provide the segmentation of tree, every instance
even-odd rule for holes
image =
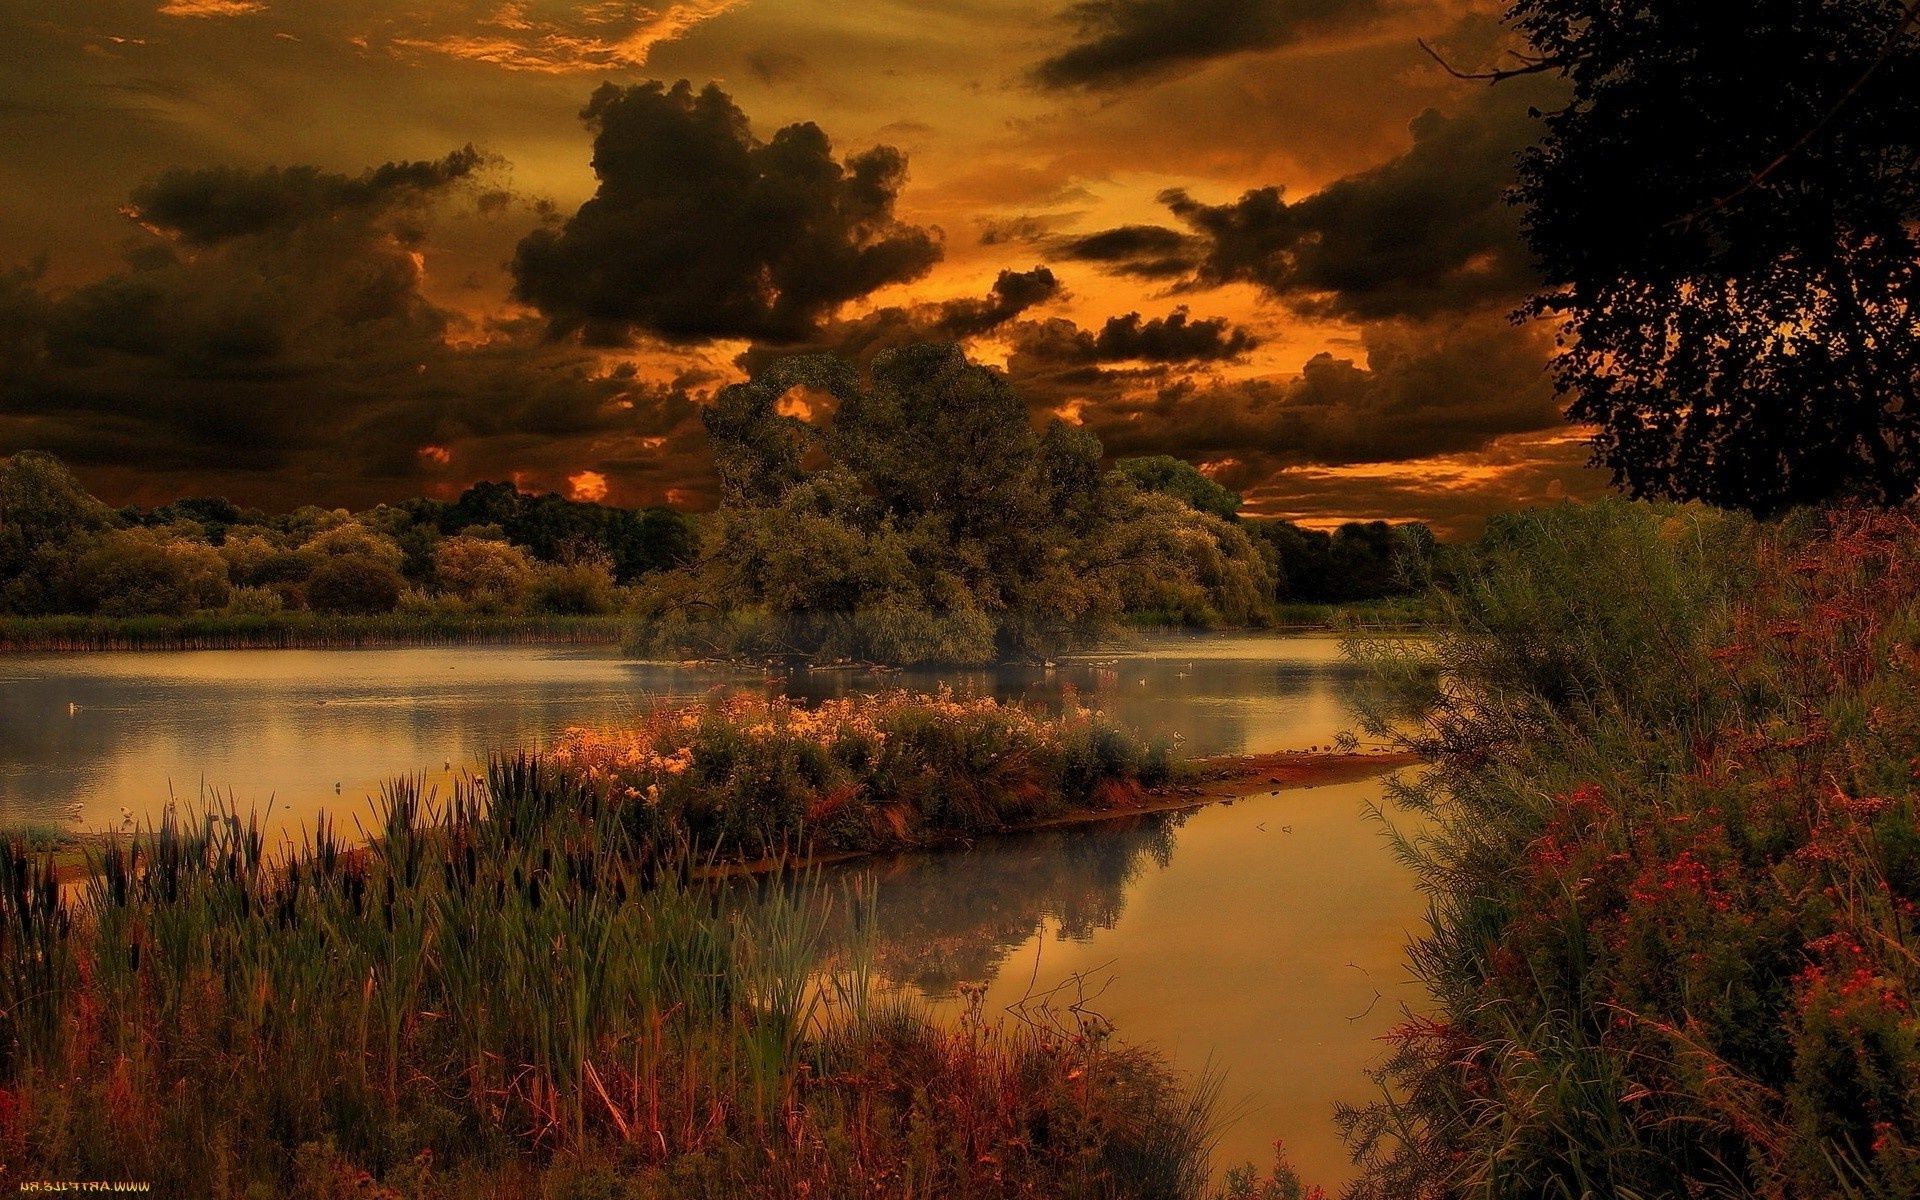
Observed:
[[[1527,208],[1526,231],[1546,284],[1525,312],[1565,317],[1564,348],[1554,368],[1572,420],[1596,425],[1595,456],[1632,495],[1705,500],[1764,513],[1849,494],[1892,505],[1920,489],[1920,128],[1920,32],[1908,0],[1757,0],[1740,8],[1681,2],[1605,5],[1586,0],[1514,0],[1508,18],[1536,49],[1538,60],[1520,71],[1557,70],[1571,85],[1570,102],[1543,117],[1544,139],[1522,156],[1517,197]]]
[[[392,611],[398,604],[405,581],[392,561],[363,554],[341,554],[327,557],[317,566],[306,584],[306,597],[310,607],[319,612],[347,614],[374,614]]]
[[[1102,467],[1103,449],[1090,431],[1055,420],[1037,431],[1027,406],[1000,372],[967,361],[958,346],[937,343],[903,347],[876,356],[865,378],[850,364],[826,356],[786,360],[723,392],[702,414],[723,485],[723,505],[705,564],[663,588],[683,610],[705,605],[731,619],[752,610],[772,620],[757,649],[851,655],[897,662],[970,662],[1034,657],[1112,629],[1130,605],[1208,622],[1249,620],[1272,594],[1266,564],[1247,537],[1225,522],[1173,499],[1141,492]]]
[[[520,604],[533,580],[533,568],[524,552],[511,543],[461,535],[443,539],[434,553],[434,578],[445,591],[471,604],[496,608],[510,608]]]
[[[112,616],[181,615],[197,610],[225,606],[230,593],[227,562],[208,544],[160,529],[136,528],[107,531],[77,558],[70,585],[80,605]]]
[[[1195,509],[1229,521],[1237,521],[1243,497],[1217,483],[1183,460],[1166,455],[1120,459],[1115,464],[1115,469],[1142,491],[1167,494],[1183,501]]]

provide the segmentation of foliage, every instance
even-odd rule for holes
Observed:
[[[1102,470],[1100,444],[1088,431],[1056,421],[1036,433],[1025,405],[999,372],[970,363],[955,345],[908,346],[876,356],[867,378],[830,356],[778,362],[751,382],[727,388],[702,414],[726,495],[701,563],[661,596],[661,637],[718,647],[747,632],[759,652],[842,655],[896,662],[976,662],[1041,655],[1114,629],[1130,603],[1176,603],[1200,620],[1251,621],[1271,592],[1264,561],[1228,522],[1134,488],[1123,476]]]
[[[1528,311],[1565,317],[1568,342],[1554,365],[1572,420],[1597,426],[1596,457],[1634,495],[1702,500],[1768,513],[1848,495],[1896,505],[1920,488],[1920,239],[1920,30],[1905,0],[1756,0],[1735,20],[1711,4],[1597,5],[1581,0],[1513,0],[1508,20],[1571,86],[1570,103],[1543,116],[1544,139],[1522,156],[1518,200],[1527,207],[1526,232],[1546,285]]]
[[[305,592],[309,604],[315,612],[343,614],[374,614],[394,611],[399,602],[405,581],[392,563],[368,555],[344,554],[325,558],[315,569],[307,581]]]
[[[1382,521],[1345,523],[1330,533],[1276,520],[1248,519],[1241,524],[1269,562],[1275,581],[1275,598],[1280,601],[1344,603],[1418,594],[1432,582],[1438,548],[1431,529],[1417,521],[1394,526]]]
[[[1119,459],[1113,468],[1141,491],[1163,493],[1177,498],[1193,508],[1228,521],[1237,521],[1242,500],[1240,495],[1222,486],[1185,461],[1165,455]]]
[[[1919,664],[1912,651],[1920,632],[1920,522],[1913,513],[1841,512],[1764,527],[1707,510],[1611,503],[1510,517],[1490,529],[1480,565],[1463,572],[1448,626],[1425,655],[1378,644],[1373,661],[1418,719],[1410,738],[1433,763],[1397,797],[1425,818],[1401,843],[1434,899],[1433,926],[1413,954],[1439,1012],[1401,1028],[1384,1077],[1393,1099],[1347,1115],[1369,1173],[1360,1196],[1669,1195],[1903,1197],[1920,1188],[1920,964],[1912,928],[1920,903]]]
[[[709,853],[752,860],[792,850],[859,850],[916,845],[1088,809],[1122,808],[1138,801],[1141,786],[1162,783],[1170,769],[1165,746],[1143,747],[1124,731],[1077,707],[1052,720],[988,699],[960,699],[945,691],[929,698],[904,692],[823,702],[811,708],[735,695],[696,708],[662,709],[624,731],[570,729],[549,752],[555,768],[613,794],[620,818],[638,846],[655,855],[690,845]]]
[[[14,845],[0,856],[0,1183],[27,1178],[143,1179],[162,1195],[717,1197],[1198,1197],[1204,1179],[1211,1091],[1186,1091],[1154,1057],[1114,1042],[1102,1026],[998,1026],[976,1012],[950,1026],[871,991],[863,941],[832,952],[823,933],[857,897],[786,879],[757,890],[708,888],[641,865],[611,793],[519,758],[495,762],[483,787],[462,785],[440,805],[409,780],[386,789],[371,845],[349,850],[323,821],[296,852],[274,855],[256,824],[222,812],[178,816],[106,848],[83,886],[63,891],[47,864]]]
[[[56,458],[24,451],[0,461],[0,613],[28,616],[95,613],[120,617],[177,616],[224,607],[231,587],[243,591],[237,612],[255,617],[281,611],[358,615],[391,612],[410,588],[416,594],[409,603],[461,613],[498,614],[527,608],[551,614],[588,615],[614,613],[633,603],[629,583],[688,556],[693,536],[691,519],[669,509],[633,511],[522,493],[509,484],[478,484],[453,503],[418,499],[356,513],[310,506],[273,516],[214,498],[185,498],[160,507],[111,510],[90,495]]]

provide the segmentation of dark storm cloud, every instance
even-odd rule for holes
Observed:
[[[173,174],[142,190],[138,214],[154,231],[127,269],[65,293],[54,293],[27,271],[0,277],[0,453],[28,447],[57,452],[107,484],[135,475],[160,493],[217,489],[255,503],[351,503],[397,498],[435,485],[518,473],[551,486],[607,455],[647,445],[653,469],[615,480],[628,497],[659,499],[669,487],[703,479],[695,399],[682,392],[603,376],[588,357],[549,342],[537,320],[475,327],[425,298],[415,236],[429,206],[452,202],[470,156],[463,151],[437,164],[404,164],[348,180],[306,169]]]
[[[1082,329],[1065,319],[1023,324],[1014,335],[1018,353],[1030,360],[1075,365],[1134,361],[1155,364],[1182,364],[1215,362],[1240,358],[1261,343],[1252,332],[1221,317],[1194,320],[1183,307],[1162,318],[1145,319],[1137,312],[1109,318],[1098,332]]]
[[[1200,237],[1163,226],[1135,224],[1116,227],[1089,234],[1055,239],[1049,245],[1057,256],[1070,260],[1102,264],[1117,273],[1151,279],[1162,279],[1188,276],[1200,266],[1207,243]]]
[[[1350,175],[1297,202],[1288,203],[1277,186],[1250,190],[1233,203],[1208,205],[1177,188],[1160,197],[1206,246],[1191,281],[1193,287],[1248,282],[1307,311],[1356,319],[1429,315],[1518,298],[1537,283],[1521,238],[1518,210],[1506,201],[1518,152],[1538,133],[1526,101],[1542,92],[1489,89],[1456,116],[1429,110],[1412,122],[1413,145],[1405,153],[1373,169]]]
[[[1019,316],[1030,308],[1062,296],[1064,290],[1050,268],[1039,266],[1027,271],[1004,270],[1000,272],[988,296],[980,299],[964,299],[946,302],[939,306],[939,317],[931,325],[930,332],[935,336],[955,340],[988,332]]]
[[[1041,85],[1053,88],[1108,88],[1243,52],[1271,49],[1293,43],[1322,30],[1367,20],[1380,11],[1378,0],[1079,0],[1061,15],[1075,26],[1078,39],[1071,47],[1043,61],[1033,74]]]
[[[132,204],[142,222],[175,234],[187,244],[203,246],[271,230],[284,230],[341,213],[376,214],[436,192],[453,182],[473,176],[484,158],[470,145],[438,161],[390,162],[354,178],[305,166],[254,171],[228,167],[170,170],[132,192]]]
[[[731,336],[798,343],[842,305],[890,284],[921,278],[942,256],[935,233],[896,220],[894,204],[905,178],[905,157],[885,145],[836,161],[827,135],[812,123],[788,125],[764,143],[753,134],[744,113],[715,85],[696,92],[684,81],[669,89],[657,82],[626,88],[603,84],[581,115],[595,131],[593,164],[599,189],[560,230],[536,230],[520,244],[514,263],[517,296],[539,308],[559,333],[579,332],[592,342],[619,343],[641,332],[682,343]]]
[[[999,330],[1032,309],[1065,296],[1065,290],[1050,268],[1038,266],[1026,271],[1002,270],[986,296],[960,298],[943,302],[878,308],[855,319],[826,322],[811,341],[802,344],[780,343],[756,344],[738,357],[735,364],[752,375],[780,358],[803,354],[825,353],[865,365],[880,351],[926,341],[963,341]]]
[[[1170,453],[1196,462],[1232,462],[1232,483],[1243,486],[1283,467],[1305,463],[1342,464],[1386,462],[1478,448],[1499,435],[1553,427],[1560,422],[1559,406],[1544,369],[1551,338],[1543,329],[1512,329],[1497,310],[1430,321],[1381,322],[1364,330],[1365,364],[1324,352],[1308,360],[1298,378],[1219,382],[1185,380],[1106,398],[1085,408],[1083,418],[1113,454]],[[1015,362],[1015,370],[1032,370],[1033,363]]]

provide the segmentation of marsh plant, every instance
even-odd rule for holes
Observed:
[[[1097,1031],[1000,1024],[978,1016],[954,1026],[871,990],[872,947],[843,931],[871,923],[856,892],[791,877],[745,892],[693,882],[688,867],[642,852],[615,789],[537,759],[515,758],[439,798],[406,779],[386,788],[364,845],[353,846],[324,820],[294,846],[271,847],[258,824],[224,811],[177,817],[106,845],[84,882],[59,882],[49,862],[13,848],[0,861],[0,1182],[42,1177],[152,1180],[158,1194],[205,1196],[1197,1196],[1211,1139],[1207,1090],[1187,1088],[1152,1056]]]
[[[1346,1115],[1368,1173],[1360,1197],[1656,1196],[1905,1197],[1920,1191],[1920,970],[1913,922],[1920,903],[1920,521],[1913,512],[1843,511],[1763,525],[1707,509],[1608,502],[1501,519],[1449,598],[1449,624],[1430,642],[1373,645],[1369,656],[1405,712],[1424,714],[1408,740],[1430,758],[1430,770],[1401,782],[1396,799],[1425,817],[1400,844],[1433,900],[1432,930],[1413,949],[1438,1011],[1397,1031],[1382,1102]]]
[[[1176,769],[1168,745],[1147,743],[1072,701],[1057,717],[944,689],[932,695],[897,692],[824,701],[812,706],[735,694],[694,706],[657,709],[623,729],[570,729],[550,748],[550,763],[606,797],[612,813],[642,850],[654,856],[693,846],[722,857],[753,859],[792,853],[899,848],[977,834],[1071,813],[1124,808],[1139,802],[1143,788],[1163,783]]]

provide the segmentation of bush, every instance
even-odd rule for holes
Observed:
[[[1700,509],[1612,503],[1519,516],[1496,523],[1449,604],[1451,619],[1423,665],[1398,652],[1374,656],[1402,681],[1424,679],[1427,710],[1408,740],[1432,758],[1431,770],[1397,789],[1397,800],[1426,818],[1401,844],[1434,899],[1433,927],[1413,952],[1439,1014],[1403,1027],[1384,1076],[1395,1099],[1347,1115],[1368,1170],[1360,1197],[1558,1195],[1912,1196],[1920,1186],[1920,982],[1920,773],[1920,519],[1913,513],[1841,512],[1769,526]]]
[[[227,601],[230,588],[225,560],[210,546],[153,529],[109,530],[77,557],[71,583],[87,609],[111,616],[184,615],[195,610],[222,607]]]
[[[434,550],[434,578],[441,589],[482,611],[518,607],[534,579],[532,566],[522,550],[506,542],[465,535],[444,538]]]
[[[379,558],[354,555],[327,557],[315,570],[305,586],[308,605],[318,612],[344,614],[368,614],[392,612],[398,605],[406,583],[395,565]]]
[[[611,568],[600,562],[577,562],[572,564],[545,566],[535,574],[528,601],[535,611],[566,615],[595,615],[614,612],[620,603]]]

